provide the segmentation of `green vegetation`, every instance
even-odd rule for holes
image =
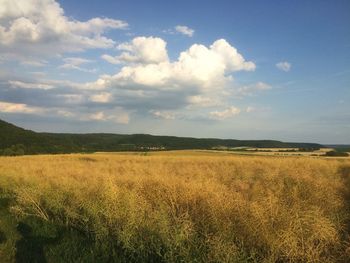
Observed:
[[[333,151],[329,151],[325,153],[325,156],[330,157],[346,157],[350,155],[346,152]]]
[[[244,140],[218,139],[206,138],[202,139],[185,137],[165,136],[155,136],[144,134],[123,135],[117,134],[106,134],[102,133],[96,134],[68,134],[38,133],[17,127],[9,123],[0,120],[0,152],[4,155],[36,154],[39,153],[68,153],[91,152],[135,151],[162,150],[202,149],[209,149],[221,147],[226,147],[230,148],[244,146],[248,147],[269,148],[307,148],[318,149],[323,146],[318,144],[302,143],[288,143],[270,140]]]
[[[0,150],[0,155],[9,156],[20,156],[25,154],[25,146],[21,144],[15,144],[17,145],[12,145],[11,147]]]
[[[350,145],[343,145],[339,144],[341,145],[327,145],[327,147],[332,148],[337,152],[346,152],[350,153]]]

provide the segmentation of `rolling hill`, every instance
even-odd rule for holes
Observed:
[[[114,151],[136,151],[159,150],[208,149],[221,146],[226,147],[238,147],[242,146],[268,148],[307,148],[318,149],[323,145],[312,143],[293,143],[270,140],[242,140],[226,139],[204,138],[179,137],[173,136],[158,136],[146,134],[134,134],[128,135],[104,133],[79,134],[61,133],[40,133],[18,127],[10,123],[0,120],[0,151],[4,154],[11,154],[11,151],[21,154],[60,153],[88,152],[105,151],[111,152]]]

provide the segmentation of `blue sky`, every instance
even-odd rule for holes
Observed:
[[[145,133],[170,135],[246,139],[270,139],[326,143],[350,143],[350,1],[108,1],[0,0],[0,118],[37,131],[68,132],[84,132]]]

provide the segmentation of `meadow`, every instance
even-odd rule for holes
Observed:
[[[9,157],[0,157],[0,262],[348,262],[350,255],[350,159],[328,159],[319,157],[243,156],[224,153],[184,151],[172,152],[148,153],[45,155]]]

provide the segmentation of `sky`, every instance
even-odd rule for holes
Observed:
[[[350,144],[350,0],[316,1],[219,1],[168,1],[60,0],[0,0],[0,119],[37,131],[82,133],[101,132],[130,134],[137,133],[199,137],[243,139],[272,139],[293,142],[313,142],[327,144]]]

